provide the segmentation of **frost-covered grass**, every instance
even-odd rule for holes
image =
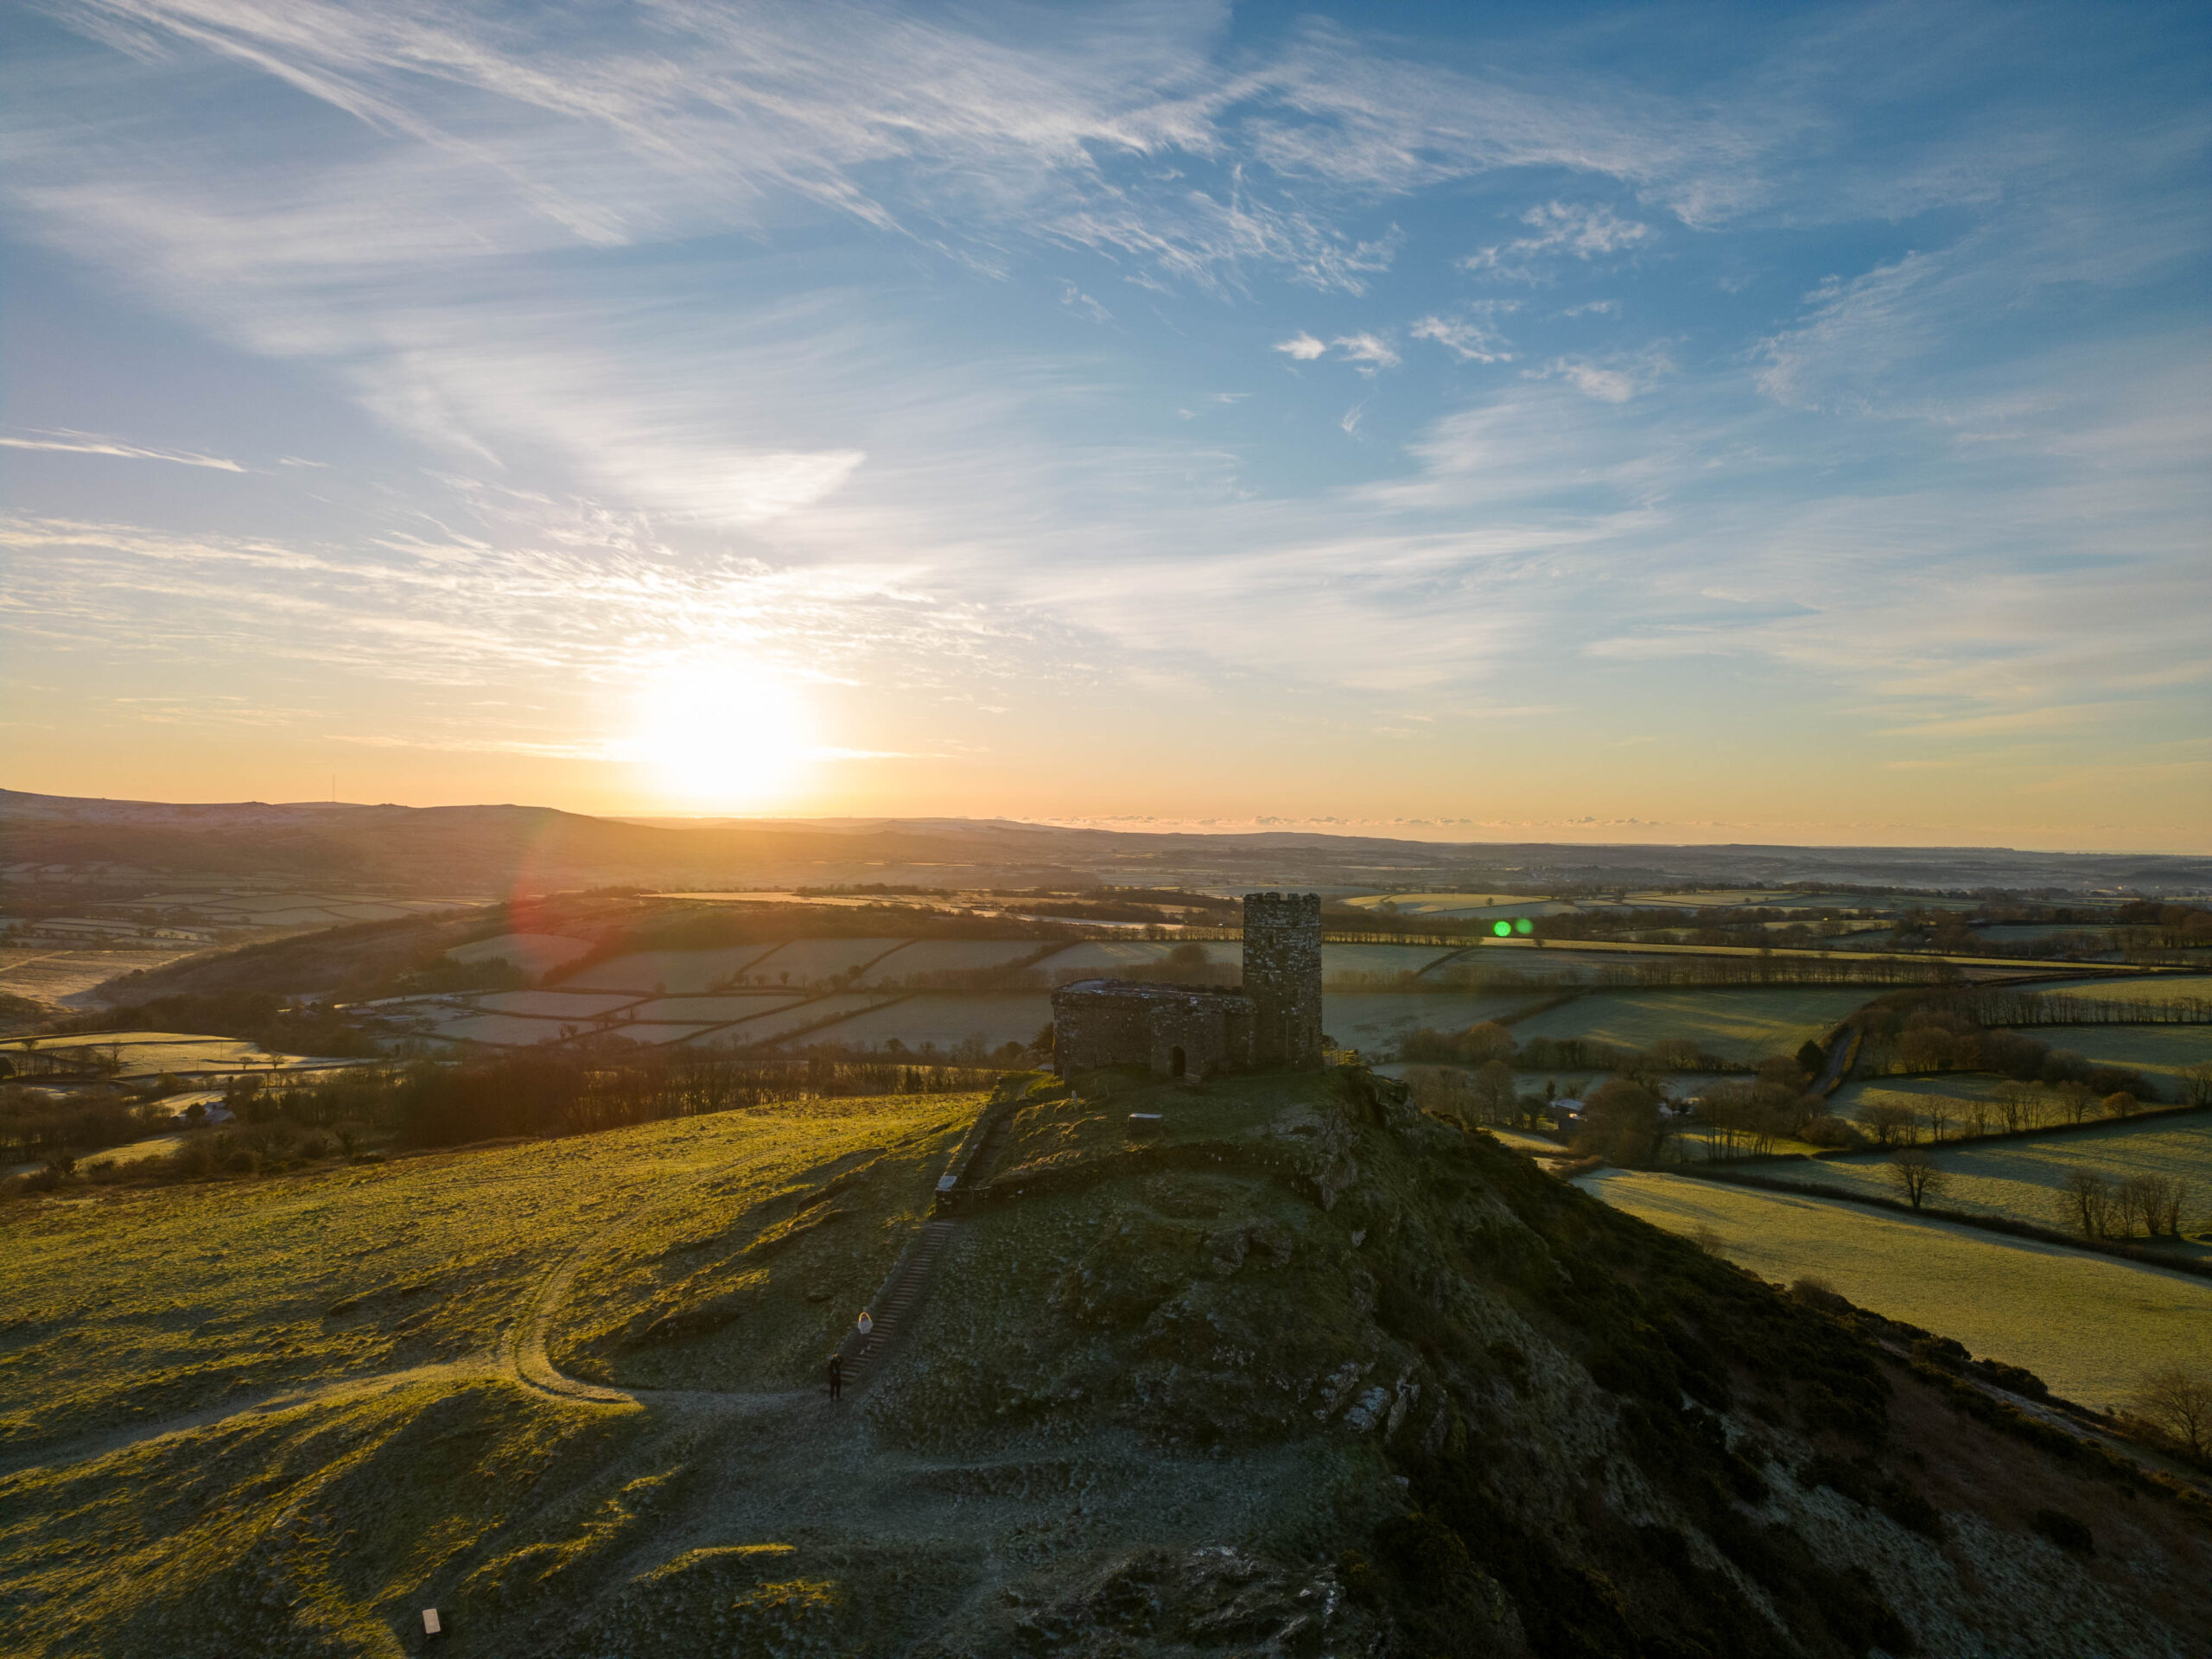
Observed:
[[[2187,1182],[2191,1197],[2184,1210],[2184,1231],[2212,1225],[2212,1112],[2177,1121],[2120,1122],[2039,1139],[2007,1140],[1930,1149],[1947,1178],[1930,1202],[1963,1212],[2006,1217],[2068,1231],[2072,1227],[2063,1189],[2070,1171],[2087,1169],[2115,1184],[2139,1174],[2177,1177]],[[1790,1181],[1819,1184],[1882,1197],[1900,1197],[1886,1154],[1861,1154],[1762,1168],[1760,1173]]]
[[[1727,988],[1593,993],[1533,1017],[1514,1027],[1516,1039],[1582,1038],[1641,1052],[1669,1037],[1689,1039],[1719,1058],[1748,1064],[1777,1054],[1793,1054],[1807,1039],[1821,1038],[1872,995],[1866,988]]]
[[[877,1047],[895,1038],[912,1051],[931,1043],[945,1052],[972,1036],[982,1038],[988,1048],[995,1049],[1010,1040],[1027,1044],[1052,1018],[1049,995],[1040,993],[921,993],[871,1013],[864,1013],[811,1035],[808,1040],[843,1043],[857,1047]]]
[[[1838,1202],[1776,1193],[1663,1173],[1603,1171],[1577,1182],[1615,1206],[1675,1233],[1698,1236],[1707,1229],[1719,1253],[1776,1282],[1817,1274],[1862,1306],[1957,1339],[1977,1355],[2027,1367],[2064,1396],[2094,1407],[2123,1401],[2147,1372],[2176,1363],[2212,1375],[2212,1281],[2125,1261]]]
[[[2203,1026],[2037,1027],[2027,1033],[2057,1047],[2071,1050],[2094,1062],[2134,1070],[2154,1084],[2164,1100],[2179,1104],[2190,1096],[2189,1069],[2212,1063],[2212,1027]]]
[[[2212,975],[2184,975],[2177,976],[2114,976],[2049,982],[2021,987],[2022,993],[2041,996],[2067,995],[2097,1001],[2157,1003],[2192,999],[2212,999]]]
[[[887,938],[797,940],[782,945],[749,966],[744,976],[747,982],[772,985],[785,983],[803,985],[861,968],[898,950],[906,941]]]
[[[1406,1035],[1419,1028],[1453,1033],[1529,1006],[1539,998],[1527,994],[1482,995],[1447,992],[1328,992],[1324,996],[1324,1026],[1326,1033],[1345,1046],[1377,1055],[1393,1052]]]
[[[35,1063],[24,1064],[25,1052],[67,1055],[69,1065],[92,1065],[111,1055],[120,1069],[112,1075],[127,1079],[200,1071],[259,1069],[327,1064],[312,1057],[274,1053],[248,1039],[198,1034],[145,1031],[122,1031],[25,1039],[0,1044],[0,1056],[8,1057],[35,1080]]]
[[[909,943],[871,969],[874,975],[903,978],[918,974],[951,970],[972,970],[1002,967],[1043,950],[1046,942],[1028,938],[1007,940],[920,940]]]

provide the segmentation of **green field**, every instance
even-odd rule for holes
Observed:
[[[1324,1028],[1338,1043],[1376,1056],[1392,1053],[1405,1036],[1419,1027],[1453,1033],[1530,1005],[1536,998],[1529,995],[1473,995],[1443,992],[1326,992],[1324,997]]]
[[[2190,974],[2169,976],[2128,976],[2054,982],[2020,988],[2024,993],[2039,996],[2069,995],[2101,1001],[2152,1003],[2194,999],[2212,1000],[2212,975]]]
[[[1701,1051],[1735,1063],[1751,1064],[1776,1054],[1793,1054],[1807,1039],[1821,1038],[1848,1014],[1866,1002],[1871,993],[1862,988],[1833,988],[1668,990],[1592,993],[1513,1027],[1516,1039],[1580,1038],[1641,1052],[1669,1037],[1694,1040]]]
[[[1924,1127],[1929,1112],[1941,1111],[1947,1118],[1946,1135],[1960,1135],[1968,1103],[1991,1100],[2007,1080],[1987,1072],[1951,1072],[1933,1076],[1910,1076],[1860,1080],[1845,1084],[1829,1097],[1828,1109],[1834,1115],[1856,1122],[1869,1106],[1893,1104],[1907,1107]],[[2056,1096],[2048,1096],[2051,1110],[2056,1110]]]
[[[0,1043],[0,1057],[9,1058],[31,1077],[36,1062],[24,1060],[25,1053],[70,1055],[70,1064],[92,1065],[111,1054],[119,1068],[112,1075],[121,1081],[151,1078],[166,1072],[180,1075],[206,1071],[263,1071],[349,1064],[272,1052],[248,1039],[167,1032],[125,1031],[39,1038]]]
[[[2212,1112],[2176,1120],[2120,1122],[2037,1139],[2005,1140],[1942,1149],[1934,1154],[1948,1175],[1948,1185],[1929,1201],[1966,1213],[1999,1216],[2065,1230],[2070,1228],[2063,1201],[2063,1184],[2072,1169],[2088,1168],[2113,1184],[2141,1173],[2180,1178],[2188,1183],[2193,1200],[2184,1212],[2184,1231],[2212,1228]],[[1886,1154],[1863,1154],[1761,1167],[1759,1173],[1780,1179],[1815,1183],[1885,1197],[1898,1197]]]
[[[1976,1355],[2029,1368],[2062,1395],[2092,1407],[2122,1402],[2146,1372],[2175,1363],[2212,1375],[2212,1282],[2137,1263],[1830,1201],[1802,1198],[1662,1173],[1605,1171],[1579,1178],[1578,1184],[1627,1212],[1679,1234],[1711,1230],[1719,1253],[1776,1282],[1817,1274],[1861,1306],[1961,1341]]]
[[[807,1036],[803,1041],[842,1043],[861,1048],[880,1047],[895,1038],[912,1052],[929,1043],[944,1052],[972,1037],[981,1037],[987,1049],[995,1049],[1009,1041],[1028,1044],[1052,1019],[1050,997],[1043,993],[920,993],[873,1013],[866,1013]]]
[[[2027,1033],[2057,1047],[2070,1050],[2094,1062],[2126,1067],[2139,1072],[2156,1085],[2163,1099],[2178,1103],[2190,1098],[2189,1068],[2212,1063],[2212,1026],[2038,1027]]]

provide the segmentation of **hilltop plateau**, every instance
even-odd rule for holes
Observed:
[[[1815,1287],[1789,1294],[1593,1200],[1491,1140],[1421,1116],[1390,1081],[1343,1069],[1170,1086],[1011,1074],[994,1095],[785,1103],[598,1134],[294,1173],[22,1200],[0,1228],[0,1358],[15,1405],[0,1426],[0,1634],[26,1655],[401,1654],[437,1606],[455,1656],[658,1652],[1168,1655],[2176,1655],[2197,1650],[2212,1552],[2201,1500],[2052,1431],[1933,1341],[1914,1344]],[[923,1227],[948,1158],[959,1177],[928,1290],[842,1402],[824,1397],[819,1363]]]

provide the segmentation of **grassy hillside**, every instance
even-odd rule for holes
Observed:
[[[964,1104],[944,1096],[764,1109],[260,1183],[29,1199],[0,1217],[0,1366],[16,1410],[0,1444],[0,1649],[31,1655],[396,1655],[414,1650],[421,1607],[441,1608],[454,1656],[821,1652],[926,1655],[1529,1654],[1559,1659],[1936,1652],[2177,1654],[2200,1612],[2212,1543],[2172,1499],[2136,1494],[1943,1405],[1954,1395],[1880,1355],[1857,1329],[1538,1173],[1525,1158],[1420,1118],[1392,1085],[1339,1073],[1249,1077],[1186,1090],[1020,1079],[919,1318],[868,1391],[834,1405],[801,1381],[913,1226]],[[2034,1530],[2045,1509],[2087,1524],[2099,1554],[2068,1554]]]

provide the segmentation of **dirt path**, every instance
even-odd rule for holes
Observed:
[[[456,1382],[501,1377],[553,1398],[589,1404],[735,1417],[788,1411],[818,1400],[817,1389],[763,1392],[626,1389],[588,1382],[561,1372],[548,1354],[548,1336],[580,1269],[591,1256],[656,1212],[748,1161],[743,1158],[710,1166],[591,1232],[543,1269],[489,1351],[448,1362],[271,1390],[245,1402],[226,1402],[150,1424],[134,1424],[44,1450],[0,1459],[0,1480],[29,1469],[87,1462],[238,1419],[275,1415],[301,1408],[359,1399],[433,1380]],[[949,1224],[939,1220],[928,1226],[944,1230]]]

